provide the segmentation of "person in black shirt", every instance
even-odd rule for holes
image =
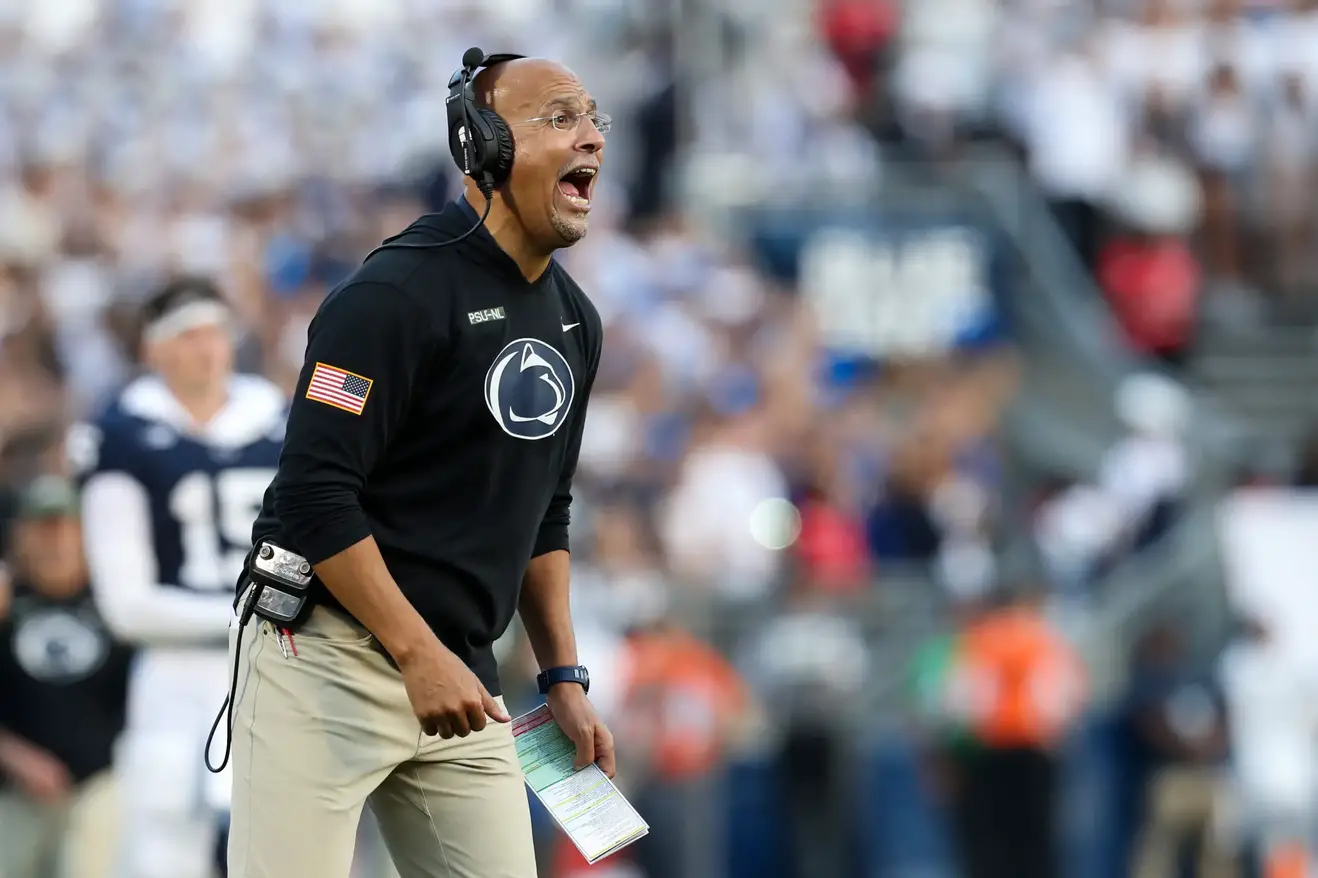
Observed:
[[[368,799],[401,877],[533,878],[536,874],[527,799],[491,648],[518,611],[542,670],[541,685],[557,722],[577,744],[577,760],[613,772],[613,741],[587,699],[589,677],[578,662],[568,603],[568,529],[572,484],[591,386],[599,364],[603,330],[597,310],[551,255],[583,237],[609,122],[571,71],[542,59],[468,59],[449,98],[454,159],[469,173],[464,197],[391,239],[326,298],[310,326],[305,362],[291,405],[283,453],[252,536],[303,556],[315,570],[310,616],[291,630],[255,618],[244,628],[234,715],[234,789],[228,867],[234,877],[347,878],[359,815]],[[238,607],[247,607],[251,591],[241,582]],[[486,152],[473,151],[468,125]]]
[[[0,620],[0,875],[9,878],[109,878],[114,874],[117,803],[111,769],[113,748],[124,724],[131,651],[111,638],[89,594],[77,514],[78,501],[73,487],[58,476],[41,476],[22,494],[14,536],[13,600],[7,616]]]

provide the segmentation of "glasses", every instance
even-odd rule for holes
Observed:
[[[610,115],[596,112],[582,113],[568,111],[560,111],[550,116],[532,118],[523,121],[527,123],[541,123],[548,122],[556,130],[564,132],[575,132],[583,119],[589,119],[599,133],[604,134],[609,132],[613,124]]]

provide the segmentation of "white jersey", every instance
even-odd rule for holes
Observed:
[[[93,421],[79,426],[70,438],[70,454],[81,475],[83,529],[93,593],[107,625],[118,638],[140,649],[131,680],[124,752],[126,782],[163,786],[157,794],[177,798],[169,810],[205,803],[227,807],[230,777],[205,773],[201,752],[210,726],[229,688],[228,638],[236,583],[251,542],[251,528],[277,467],[286,416],[286,399],[276,386],[257,376],[237,375],[230,380],[228,403],[207,425],[197,428],[161,379],[150,374],[133,382]],[[224,738],[219,735],[213,758],[218,761]]]

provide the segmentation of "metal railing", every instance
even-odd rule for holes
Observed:
[[[1136,372],[1166,372],[1128,350],[1097,286],[1051,216],[1041,196],[1016,161],[986,152],[961,161],[954,174],[959,184],[982,199],[1019,256],[1028,283],[1014,302],[1013,315],[1018,341],[1037,367],[1030,370],[1036,380],[1023,395],[1024,404],[1013,413],[1011,439],[1038,460],[1047,459],[1050,448],[1069,447],[1074,463],[1079,451],[1095,460],[1115,435],[1107,432],[1096,442],[1093,413],[1100,409],[1114,426],[1113,399],[1120,382]],[[1186,439],[1197,474],[1185,514],[1167,537],[1113,571],[1102,586],[1103,599],[1092,608],[1086,639],[1099,696],[1116,694],[1124,681],[1125,659],[1134,637],[1152,617],[1175,607],[1202,649],[1210,647],[1226,628],[1225,596],[1217,556],[1213,514],[1228,474],[1243,457],[1246,428],[1201,394],[1193,394],[1192,426]]]
[[[1057,225],[1043,199],[1016,161],[1002,152],[982,149],[943,166],[889,156],[880,178],[856,182],[844,193],[779,189],[782,205],[758,204],[755,210],[782,208],[796,213],[812,210],[827,214],[861,205],[882,214],[911,216],[951,210],[982,225],[994,235],[1011,267],[1008,294],[998,303],[1006,310],[1013,339],[1025,359],[1024,387],[1005,420],[1003,434],[1012,464],[1011,496],[1024,497],[1023,485],[1042,473],[1066,473],[1083,479],[1095,471],[1104,452],[1122,433],[1115,411],[1115,392],[1125,378],[1138,372],[1163,371],[1129,351],[1097,287]],[[1243,428],[1200,395],[1194,398],[1190,438],[1197,479],[1187,512],[1159,547],[1127,560],[1098,591],[1103,597],[1092,610],[1087,634],[1100,691],[1116,691],[1123,672],[1118,656],[1147,619],[1164,606],[1199,604],[1204,638],[1212,640],[1222,601],[1211,515],[1225,477],[1242,455]],[[745,228],[740,207],[703,216],[705,226],[733,235]],[[1008,513],[1024,517],[1023,505]]]
[[[888,727],[901,722],[909,705],[907,686],[913,656],[926,641],[946,631],[949,620],[947,591],[923,565],[904,565],[886,570],[858,591],[812,601],[811,610],[828,612],[848,621],[864,641],[867,653],[865,678],[848,713],[870,726]],[[676,588],[673,617],[747,671],[749,649],[772,621],[790,612],[779,591],[757,602],[722,600],[712,588]],[[830,644],[817,644],[822,651]]]
[[[1136,356],[1126,345],[1098,287],[1051,216],[1042,197],[1018,163],[989,149],[958,162],[954,176],[960,186],[979,197],[1019,254],[1030,283],[1028,295],[1018,298],[1013,313],[1022,343],[1056,364],[1069,363],[1073,377],[1087,379],[1087,392],[1104,396],[1110,411],[1112,395],[1122,380],[1138,372],[1168,373],[1159,365]],[[1243,426],[1202,394],[1195,394],[1191,439],[1211,477],[1221,465],[1238,462],[1246,452],[1240,442],[1245,433]]]

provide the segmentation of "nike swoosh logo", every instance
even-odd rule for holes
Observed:
[[[566,332],[580,325],[579,323],[574,323],[570,324],[562,324],[562,331]]]

